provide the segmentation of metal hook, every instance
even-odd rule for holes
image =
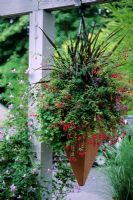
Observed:
[[[82,3],[81,0],[74,0],[75,4],[76,7],[80,7]]]

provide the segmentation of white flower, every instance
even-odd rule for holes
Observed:
[[[36,190],[36,188],[34,188],[31,186],[30,188],[32,192],[35,192]]]
[[[29,141],[33,140],[32,139],[32,136],[29,136]]]
[[[19,84],[24,84],[24,80],[21,80],[20,79]]]
[[[9,175],[7,174],[10,174],[9,170],[7,170],[6,169],[5,174]]]
[[[14,107],[13,103],[12,105],[11,103],[8,107],[9,110],[12,110]]]
[[[18,199],[22,199],[22,196],[20,195],[16,198]]]
[[[11,70],[13,72],[11,73],[16,73],[17,72],[15,68]]]
[[[14,96],[12,94],[8,97],[10,98],[14,98]]]
[[[25,72],[25,74],[28,74],[26,75],[30,74],[30,69],[28,68]]]
[[[104,165],[106,161],[106,158],[102,155],[100,155],[96,157],[96,163],[100,166]]]
[[[125,125],[129,123],[128,122],[125,118],[124,121]]]
[[[12,86],[12,83],[10,81],[7,86],[10,87]]]
[[[24,178],[28,175],[24,174],[23,177]]]
[[[119,137],[117,143],[114,145],[118,150],[121,145],[122,139]]]
[[[38,174],[38,170],[39,169],[36,168],[32,169],[32,174]]]
[[[17,188],[13,183],[10,187],[10,191],[12,192],[16,192]]]
[[[19,107],[21,110],[24,109],[24,105],[22,104],[21,103]]]

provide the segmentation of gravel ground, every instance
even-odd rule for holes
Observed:
[[[67,200],[112,200],[111,193],[111,188],[104,173],[104,168],[103,168],[96,167],[92,168],[87,180],[85,186],[79,188],[79,192],[77,189],[77,192],[71,193],[68,195]]]

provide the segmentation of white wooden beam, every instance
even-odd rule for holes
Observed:
[[[4,16],[24,14],[37,10],[38,10],[38,0],[0,0],[0,16]]]
[[[40,0],[39,5],[39,9],[50,10],[60,9],[62,8],[64,9],[69,8],[80,5],[80,0]],[[85,5],[89,5],[95,3],[107,3],[113,1],[111,0],[82,0],[82,3]]]
[[[59,9],[72,8],[72,7],[80,5],[80,0],[0,0],[0,16],[5,16],[20,15],[28,13],[39,10],[52,10]],[[83,4],[85,5],[89,5],[95,3],[107,3],[112,1],[114,0],[82,0]]]

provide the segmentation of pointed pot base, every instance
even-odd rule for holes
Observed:
[[[75,161],[70,161],[71,166],[78,183],[80,186],[84,186],[86,180],[89,172],[92,166],[98,151],[100,145],[89,144],[87,141],[86,148],[86,152],[84,156],[79,156],[77,153],[75,156],[77,160]],[[67,157],[70,158],[71,152],[72,151],[66,150]]]

